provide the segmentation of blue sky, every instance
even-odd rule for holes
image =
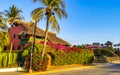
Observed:
[[[64,0],[66,3],[66,10],[68,14],[68,19],[58,20],[61,28],[60,33],[56,35],[65,40],[66,40],[72,44],[81,44],[97,42],[104,43],[109,40],[110,41],[111,41],[114,43],[120,43],[120,0]],[[7,9],[14,4],[15,5],[19,8],[23,10],[22,16],[23,15],[25,17],[25,21],[30,21],[31,19],[31,14],[32,10],[43,5],[39,4],[40,3],[33,3],[32,0],[0,0],[0,11]],[[38,25],[40,28],[45,29],[45,24],[46,24],[45,20],[42,20]],[[50,31],[52,31],[51,28]]]

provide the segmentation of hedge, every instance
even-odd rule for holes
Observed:
[[[52,65],[57,66],[62,65],[66,65],[79,64],[83,64],[83,65],[87,64],[91,64],[93,62],[94,58],[94,57],[93,53],[88,51],[89,50],[82,50],[80,54],[80,52],[75,52],[71,51],[68,53],[67,53],[63,50],[57,50],[56,52],[52,51],[51,55],[52,53]]]
[[[32,69],[35,71],[43,71],[47,70],[48,60],[47,56],[46,54],[42,60],[42,52],[35,52],[34,51],[33,55],[32,59],[33,57]]]
[[[9,53],[0,53],[0,68],[11,67],[16,67],[18,64],[17,60],[18,58],[18,53],[11,53],[9,57]]]

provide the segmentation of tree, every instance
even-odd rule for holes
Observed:
[[[14,5],[11,5],[13,6],[8,9],[10,10],[4,10],[3,14],[4,14],[6,22],[7,23],[9,23],[9,25],[13,25],[14,20],[17,19],[23,19],[23,17],[20,13],[23,11],[21,10]]]
[[[5,48],[3,47],[8,45],[10,41],[9,37],[8,32],[6,32],[0,31],[0,52]]]
[[[22,13],[22,10],[21,10],[14,5],[11,5],[13,6],[8,9],[10,10],[4,10],[4,14],[6,18],[8,23],[11,25],[12,25],[15,19],[24,19],[24,17],[19,13]]]
[[[1,30],[6,32],[8,28],[6,24],[6,20],[3,16],[3,12],[0,12],[0,28]]]
[[[62,19],[63,17],[67,18],[68,16],[65,10],[64,11],[65,7],[65,2],[62,0],[32,0],[35,2],[40,2],[46,7],[42,7],[36,8],[36,9],[32,11],[32,20],[35,24],[35,27],[33,28],[37,28],[36,27],[37,22],[43,18],[46,18],[46,22],[47,20],[46,25],[45,36],[43,50],[42,55],[42,59],[44,57],[46,45],[48,33],[49,26],[51,25],[52,29],[57,31],[58,33],[60,30],[59,24],[56,17],[57,14],[58,18]]]
[[[7,30],[8,29],[6,25],[6,21],[3,16],[3,14],[4,13],[0,12],[0,53],[4,48],[5,45],[6,47],[9,43],[9,38]]]

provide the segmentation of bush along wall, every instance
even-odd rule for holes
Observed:
[[[11,53],[9,57],[9,53],[0,53],[0,68],[13,67],[14,67],[18,66],[17,57],[18,57],[18,53]]]
[[[32,58],[32,70],[37,71],[43,71],[47,70],[48,60],[47,56],[45,55],[43,59],[42,58],[42,54],[41,53],[43,52],[40,51],[42,47],[40,46],[42,45],[37,44],[36,43],[35,48],[32,55],[33,55]],[[28,47],[24,50],[22,54],[22,58],[25,60],[25,64],[24,65],[27,72],[30,66],[30,59],[31,55],[30,57],[31,51],[31,47],[30,46]]]
[[[32,60],[33,58],[32,69],[35,71],[43,71],[47,70],[48,60],[47,55],[46,54],[42,60],[42,52],[34,52],[33,55]]]
[[[69,50],[69,52],[67,52],[63,50],[59,50],[55,51],[53,49],[52,54],[52,58],[51,62],[52,60],[52,65],[56,66],[65,65],[79,64],[87,65],[92,63],[94,59],[94,57],[93,53],[88,50],[81,50],[77,51],[73,50]]]

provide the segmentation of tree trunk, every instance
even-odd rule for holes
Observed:
[[[47,23],[45,33],[45,37],[44,42],[42,55],[42,60],[44,58],[46,46],[48,34],[49,24],[49,15],[47,15]]]
[[[32,51],[34,51],[35,43],[36,33],[36,29],[37,23],[35,21],[34,25],[33,34],[33,46]]]
[[[31,54],[30,59],[30,65],[29,72],[32,73],[32,56],[34,51],[35,43],[36,33],[36,29],[37,21],[36,23],[35,21],[33,30],[33,34],[32,37],[33,35],[33,40],[31,49],[31,53],[30,56]]]
[[[13,43],[11,43],[9,55],[8,68],[10,66],[11,62],[11,52],[13,48]]]

